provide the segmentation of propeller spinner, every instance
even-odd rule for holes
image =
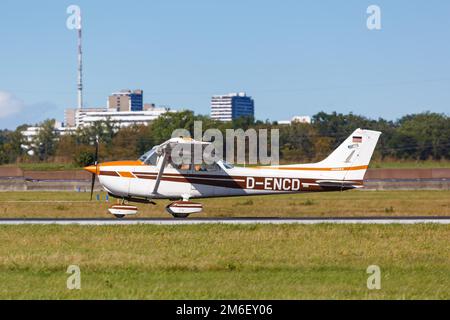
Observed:
[[[93,193],[94,189],[96,176],[98,173],[98,158],[99,146],[98,135],[95,140],[95,147],[94,164],[86,168],[88,171],[92,172],[91,186],[90,193],[90,199],[92,202],[93,197]]]

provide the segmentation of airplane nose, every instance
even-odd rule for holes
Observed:
[[[85,170],[91,173],[96,174],[97,174],[97,167],[99,166],[92,165],[90,166],[84,167],[84,171]]]

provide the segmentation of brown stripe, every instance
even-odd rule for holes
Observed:
[[[120,177],[119,176],[119,174],[117,172],[113,171],[101,171],[100,170],[99,175],[112,176]]]
[[[214,180],[196,179],[181,176],[176,178],[172,177],[167,177],[163,176],[162,181],[185,183],[214,186],[221,187],[237,189],[246,189],[246,179],[238,179],[243,181],[237,181],[233,180],[227,181]],[[324,186],[316,185],[318,186],[303,187],[302,183],[314,183],[315,185],[317,179],[300,179],[300,191],[326,191],[345,190],[354,188],[348,185],[342,185]],[[265,189],[265,179],[274,179],[269,177],[251,177],[255,179],[255,183],[253,188],[249,188],[248,190],[260,190],[285,191],[287,190],[271,189]],[[354,185],[363,185],[362,181],[355,181]],[[151,178],[147,177],[146,179],[150,179],[154,180],[156,178]],[[272,180],[271,185],[274,186],[274,181]],[[283,179],[281,178],[274,178],[277,179]]]
[[[114,206],[109,209],[128,210],[132,211],[137,210],[137,207],[130,207],[118,206]]]
[[[184,183],[188,183],[196,185],[205,185],[229,188],[238,189],[246,189],[247,176],[242,176],[209,175],[189,174],[184,175],[180,174],[164,174],[160,181]],[[304,188],[303,183],[316,184],[318,179],[311,179],[284,177],[249,177],[253,178],[255,183],[253,188],[247,190],[285,191],[286,190],[270,189],[265,189],[265,183],[266,179],[271,179],[271,185],[274,186],[274,180],[277,179],[283,181],[283,179],[298,179],[300,182],[300,191],[335,191],[351,189],[353,185],[363,185],[363,180],[355,180],[352,185],[318,185],[312,185]],[[156,180],[156,174],[139,172],[134,172],[135,176],[140,179]],[[99,175],[119,176],[116,172],[110,171],[102,171]]]

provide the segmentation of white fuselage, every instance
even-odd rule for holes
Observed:
[[[219,170],[211,171],[181,170],[170,167],[166,167],[162,175],[157,193],[153,194],[158,172],[157,166],[147,165],[137,162],[112,162],[98,165],[98,177],[101,184],[108,192],[117,197],[130,198],[160,199],[221,197],[232,196],[255,195],[283,193],[294,193],[314,191],[334,191],[362,187],[361,173],[365,172],[367,166],[355,167],[325,168],[316,164],[288,166],[245,168],[240,167],[226,168],[222,163],[218,163]],[[351,187],[340,185],[344,181],[351,181]]]

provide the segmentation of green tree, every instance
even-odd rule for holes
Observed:
[[[294,123],[292,124],[279,126],[280,130],[280,146],[281,156],[284,161],[292,162],[305,161],[309,161],[315,158],[316,154],[315,145],[316,135],[316,131],[310,124],[300,123]]]
[[[180,112],[170,112],[162,115],[152,122],[151,127],[153,138],[156,143],[159,144],[171,138],[173,132],[177,129],[185,129],[189,131],[192,135],[193,133],[195,117],[193,111],[182,111]]]
[[[55,119],[48,119],[43,122],[39,125],[40,129],[38,133],[33,142],[34,146],[35,144],[36,154],[40,161],[47,161],[50,157],[54,155],[56,150],[57,144],[57,140],[58,136],[55,132]]]
[[[358,128],[363,128],[368,129],[373,128],[375,122],[368,119],[362,116],[355,115],[351,113],[349,114],[343,114],[334,112],[329,114],[324,112],[320,112],[312,117],[313,126],[317,129],[318,135],[325,137],[329,137],[333,139],[332,145],[332,149],[336,148],[343,141],[355,130]]]
[[[398,121],[399,126],[396,134],[399,147],[397,156],[413,158],[419,160],[433,159],[438,160],[443,158],[450,159],[450,122],[449,117],[442,114],[426,112],[423,113],[405,116]]]

